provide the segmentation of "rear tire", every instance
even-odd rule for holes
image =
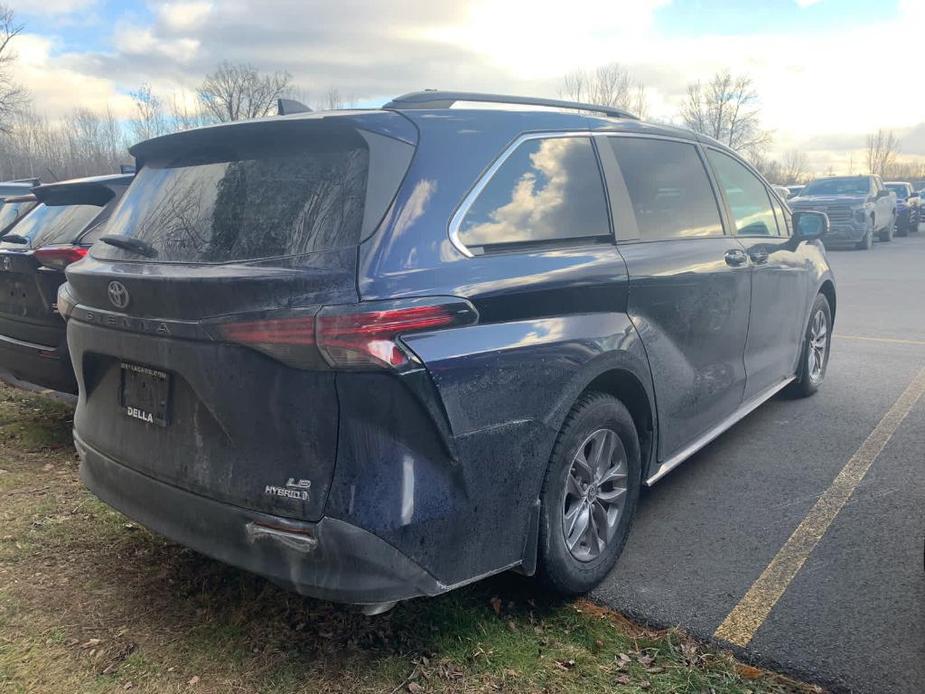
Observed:
[[[550,589],[563,594],[575,595],[588,592],[601,582],[612,569],[626,542],[638,498],[641,480],[640,446],[634,422],[626,407],[617,399],[604,393],[592,392],[582,396],[569,413],[556,441],[546,474],[541,495],[538,576]]]
[[[817,392],[825,377],[830,350],[832,333],[832,318],[831,309],[825,296],[820,293],[815,299],[804,335],[803,347],[801,351],[799,376],[787,389],[788,394],[794,397],[807,397]],[[824,331],[820,336],[820,328]]]

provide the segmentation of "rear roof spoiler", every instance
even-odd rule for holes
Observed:
[[[75,205],[89,205],[104,206],[130,184],[134,177],[133,175],[113,175],[45,184],[33,188],[33,193],[36,199],[50,206]]]
[[[36,196],[31,193],[23,195],[6,196],[3,200],[4,203],[15,203],[36,201],[37,200]]]

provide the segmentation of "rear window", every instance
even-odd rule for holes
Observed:
[[[121,234],[146,242],[157,253],[153,261],[220,263],[304,254],[356,245],[361,237],[369,167],[369,148],[365,139],[355,132],[326,138],[296,139],[270,146],[214,148],[175,159],[146,162],[107,222],[94,235]],[[92,248],[94,257],[130,260],[149,260],[138,255],[100,242]]]
[[[80,205],[48,206],[41,203],[8,232],[28,239],[28,247],[37,248],[52,244],[73,242],[82,231],[101,211],[100,207],[93,205]],[[24,248],[24,244],[4,243],[3,247]]]
[[[0,206],[0,231],[7,230],[7,227],[13,224],[36,205],[36,201],[22,201],[20,202],[7,202]]]

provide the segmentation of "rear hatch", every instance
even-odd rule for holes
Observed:
[[[61,268],[44,264],[40,255],[36,255],[35,250],[49,246],[67,246],[100,214],[101,207],[93,204],[51,206],[41,203],[10,229],[0,242],[0,336],[33,344],[57,348],[63,337],[63,325],[55,307],[58,287],[65,280]]]
[[[357,245],[378,226],[400,184],[414,151],[415,131],[401,115],[381,112],[347,112],[245,122],[179,133],[143,143],[132,150],[140,166],[134,182],[112,214],[86,260],[68,269],[63,295],[68,304],[68,340],[81,389],[74,428],[82,443],[126,466],[167,483],[234,505],[311,521],[320,518],[335,465],[338,415],[334,371],[315,352],[304,349],[311,342],[315,315],[322,306],[356,304]]]

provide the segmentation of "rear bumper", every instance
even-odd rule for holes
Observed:
[[[367,531],[337,519],[326,517],[315,523],[301,522],[252,511],[204,497],[161,482],[126,467],[88,446],[75,433],[75,443],[81,459],[80,476],[84,484],[100,499],[157,533],[215,559],[260,575],[286,588],[311,597],[353,604],[377,604],[444,592],[449,589],[394,547]]]
[[[0,334],[0,365],[22,380],[63,392],[77,394],[77,386],[69,355],[65,346],[47,346],[24,341]],[[63,329],[61,344],[65,345]]]

